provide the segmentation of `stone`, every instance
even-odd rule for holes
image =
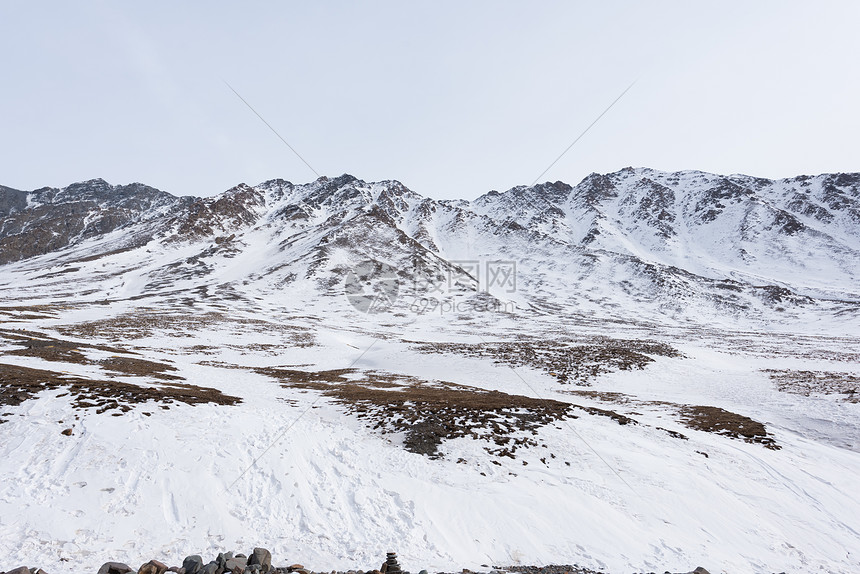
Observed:
[[[191,555],[184,558],[182,566],[184,569],[185,574],[198,574],[203,571],[204,565],[203,558],[199,555]]]
[[[247,565],[260,565],[263,572],[268,572],[271,568],[271,561],[272,559],[270,551],[266,549],[257,547],[259,548],[255,548],[248,558]]]
[[[418,574],[429,574],[427,570],[426,569],[422,569]]]
[[[247,559],[242,555],[237,555],[233,557],[228,559],[227,558],[224,568],[225,572],[231,572],[234,574],[243,574],[245,569],[247,565]]]
[[[103,564],[98,571],[98,574],[126,574],[134,571],[131,567],[126,564],[118,562],[108,562]]]
[[[165,564],[159,561],[155,560],[151,560],[140,567],[137,574],[165,574],[168,568]]]
[[[300,564],[294,564],[290,566],[289,565],[288,569],[290,572],[304,569],[304,566]]]
[[[216,559],[216,561],[221,568],[225,568],[226,562],[229,559],[233,558],[233,552],[227,552],[225,553],[219,553]]]
[[[30,570],[26,566],[23,566],[7,571],[6,574],[30,574]]]
[[[201,574],[223,574],[223,569],[217,562],[213,561],[206,564],[201,571]]]
[[[186,574],[185,568],[173,566],[168,568],[167,572],[173,572],[177,574]]]
[[[698,566],[700,567],[696,567],[692,574],[710,574],[705,568]]]

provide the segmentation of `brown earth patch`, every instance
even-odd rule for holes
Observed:
[[[631,406],[667,408],[678,413],[680,422],[685,426],[692,429],[715,433],[752,443],[758,443],[772,450],[777,450],[781,448],[767,431],[765,425],[745,416],[712,406],[702,406],[686,405],[665,401],[643,401],[622,393],[584,390],[570,390],[569,394],[586,397],[603,402]],[[687,436],[677,431],[660,427],[655,427],[675,438],[688,441]]]
[[[526,340],[514,342],[454,343],[416,343],[416,349],[426,353],[454,353],[469,357],[490,357],[497,363],[517,367],[525,366],[545,371],[563,384],[569,383],[581,386],[590,386],[592,380],[604,374],[620,370],[640,370],[653,361],[653,356],[682,357],[680,352],[665,343],[651,341],[596,338],[585,344],[566,344],[545,340]]]
[[[129,357],[124,357],[114,356],[98,361],[98,364],[107,370],[128,375],[141,376],[147,376],[164,380],[182,380],[182,377],[175,375],[168,374],[168,371],[177,371],[177,367],[164,363]]]
[[[5,354],[18,356],[35,357],[50,361],[83,364],[90,364],[94,363],[81,351],[87,349],[98,350],[113,353],[127,354],[131,351],[108,346],[57,339],[39,332],[24,330],[1,330],[0,337],[19,346],[20,348],[5,351]]]
[[[241,402],[241,398],[223,394],[217,389],[186,384],[171,383],[150,387],[143,387],[119,381],[91,379],[45,370],[0,363],[0,405],[16,406],[45,390],[56,389],[65,389],[74,396],[73,407],[83,409],[96,409],[97,414],[116,409],[116,415],[130,411],[131,405],[150,402],[159,403],[163,409],[174,403],[196,404],[211,403],[223,405],[234,405]]]
[[[4,315],[4,321],[25,321],[52,318],[56,316],[56,310],[55,306],[47,305],[32,305],[30,306],[0,306],[0,314]]]
[[[198,332],[216,325],[226,328],[232,328],[237,333],[260,332],[287,335],[290,346],[307,347],[315,345],[315,338],[312,330],[304,326],[249,318],[233,317],[225,313],[212,311],[197,313],[185,310],[181,313],[171,312],[149,308],[140,308],[134,312],[122,314],[115,317],[61,326],[55,328],[62,334],[68,336],[91,338],[103,338],[120,341],[150,337],[164,332],[175,338],[194,338]]]
[[[404,447],[411,452],[437,458],[442,456],[438,449],[444,440],[467,437],[492,443],[484,449],[493,456],[514,458],[517,450],[524,447],[534,447],[540,444],[535,437],[539,428],[562,419],[575,419],[571,409],[579,409],[592,415],[607,417],[622,425],[637,424],[635,420],[610,410],[588,407],[551,399],[543,399],[485,390],[447,382],[430,382],[407,376],[372,371],[360,372],[355,369],[313,371],[273,368],[258,368],[256,372],[274,377],[287,386],[317,390],[332,398],[349,412],[366,421],[370,427],[384,433],[403,433]]]
[[[712,406],[697,406],[685,405],[680,407],[679,411],[682,423],[692,429],[720,434],[751,443],[758,443],[769,449],[777,450],[781,448],[767,431],[764,425],[745,416]]]
[[[770,369],[764,370],[776,384],[778,391],[808,396],[819,394],[828,395],[844,395],[841,400],[847,402],[856,403],[860,402],[860,376],[851,373],[824,371],[790,370],[779,370]]]
[[[534,437],[539,427],[564,418],[577,418],[569,412],[574,405],[560,401],[534,398],[440,382],[433,384],[409,377],[377,372],[359,372],[353,369],[346,369],[315,372],[261,367],[257,372],[274,377],[287,386],[317,390],[330,397],[367,422],[371,427],[385,433],[404,433],[404,448],[412,452],[438,458],[442,456],[438,449],[444,440],[468,437],[493,443],[485,448],[491,455],[513,457],[518,448],[539,445]]]

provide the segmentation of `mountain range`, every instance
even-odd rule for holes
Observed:
[[[142,184],[112,185],[100,179],[26,192],[0,187],[0,261],[8,274],[25,273],[33,290],[44,281],[92,285],[93,294],[109,297],[145,297],[176,288],[201,293],[229,292],[234,297],[250,297],[288,286],[313,298],[342,294],[347,272],[361,262],[397,270],[398,304],[433,308],[451,297],[481,308],[513,308],[532,313],[556,313],[672,323],[733,321],[740,325],[813,323],[829,316],[839,323],[857,320],[860,299],[860,174],[831,174],[772,180],[739,175],[721,176],[695,171],[663,172],[645,168],[627,168],[614,173],[590,175],[574,186],[561,182],[516,187],[504,192],[491,191],[473,200],[437,200],[421,196],[395,180],[369,183],[348,175],[301,184],[276,179],[254,186],[242,184],[210,198],[178,197]],[[40,273],[43,267],[57,268],[49,276]],[[102,269],[106,265],[111,269],[108,282]]]

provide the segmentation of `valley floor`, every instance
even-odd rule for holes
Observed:
[[[177,563],[186,555],[260,546],[313,570],[375,568],[386,551],[396,551],[405,570],[484,571],[483,565],[569,563],[608,573],[689,571],[699,564],[712,572],[857,572],[860,568],[860,394],[860,348],[858,338],[697,329],[589,321],[466,317],[454,322],[393,315],[377,317],[306,310],[137,301],[58,305],[47,302],[4,305],[0,344],[0,569],[25,564],[56,574],[95,571],[107,560],[135,563],[144,557]]]

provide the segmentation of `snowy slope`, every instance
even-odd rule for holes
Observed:
[[[855,492],[860,473],[858,282],[860,175],[843,174],[776,180],[628,168],[571,186],[560,182],[489,193],[473,201],[432,201],[393,181],[368,183],[347,175],[298,185],[278,179],[251,187],[243,184],[212,198],[177,198],[141,185],[113,186],[96,179],[59,190],[0,190],[0,416],[0,542],[1,570],[26,563],[54,573],[91,571],[107,560],[180,562],[185,555],[266,546],[280,563],[300,562],[316,570],[375,568],[386,551],[396,551],[407,570],[488,570],[481,565],[575,563],[608,572],[687,571],[700,564],[713,572],[856,572],[860,567],[860,505]],[[368,270],[383,270],[385,304],[369,313],[356,304]]]

